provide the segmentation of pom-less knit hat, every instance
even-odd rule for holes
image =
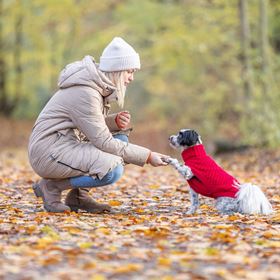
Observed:
[[[133,69],[140,69],[140,61],[139,54],[134,50],[132,46],[119,37],[115,37],[106,47],[103,52],[100,58],[99,69],[105,72],[110,72],[126,70]]]

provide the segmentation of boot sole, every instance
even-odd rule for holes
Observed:
[[[46,206],[44,195],[39,185],[40,184],[34,183],[32,187],[35,195],[37,197],[41,197],[43,199],[44,205],[44,209],[48,212],[59,213],[63,213],[69,210],[61,211],[55,211],[50,207],[47,205]]]
[[[106,213],[110,213],[111,210],[103,209],[105,210],[97,210],[99,209],[94,210],[84,207],[80,206],[82,207],[79,207],[75,205],[73,205],[67,204],[68,207],[70,207],[71,211],[76,212],[78,212],[79,208],[81,210],[83,210],[89,213],[96,214]]]
[[[79,209],[77,206],[68,205],[67,203],[68,208],[69,206],[72,212],[76,212],[77,213]]]

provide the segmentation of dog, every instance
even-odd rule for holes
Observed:
[[[236,179],[221,167],[206,153],[200,136],[195,130],[189,129],[181,129],[177,135],[173,135],[169,137],[170,146],[180,151],[185,164],[180,164],[178,160],[173,158],[166,159],[166,162],[173,166],[188,182],[190,186],[190,193],[191,205],[186,214],[194,214],[199,206],[199,201],[198,194],[216,199],[216,209],[223,214],[232,214],[236,212],[244,214],[262,214],[267,215],[273,212],[271,205],[266,197],[259,187],[250,183],[240,184],[237,179]]]

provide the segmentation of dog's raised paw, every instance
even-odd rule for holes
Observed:
[[[179,164],[179,161],[178,160],[174,158],[170,158],[169,160],[169,164],[171,164],[175,166]]]
[[[172,158],[162,158],[162,161],[167,163],[170,164],[172,163],[174,159]]]

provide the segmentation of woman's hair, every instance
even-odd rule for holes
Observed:
[[[109,78],[116,87],[117,102],[120,107],[123,108],[124,104],[124,100],[126,91],[126,87],[124,83],[124,72],[126,71],[118,71],[114,72],[102,72],[106,75],[105,76]]]

